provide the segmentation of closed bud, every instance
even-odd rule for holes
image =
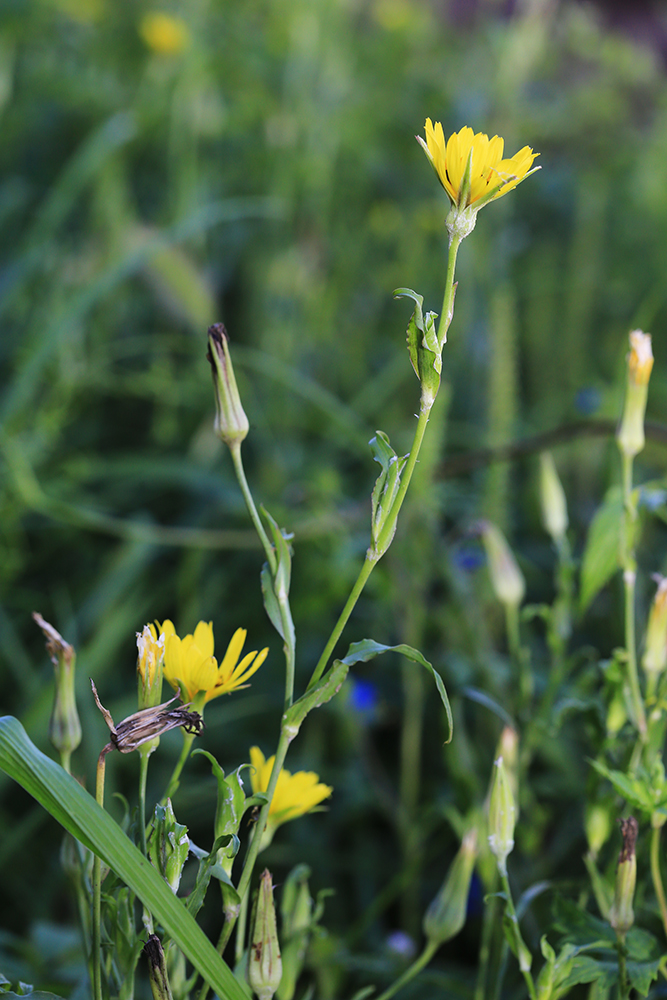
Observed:
[[[515,806],[510,781],[501,756],[495,762],[489,804],[489,844],[491,852],[496,857],[499,873],[504,876],[507,874],[506,859],[513,849],[514,845],[515,813]]]
[[[231,448],[241,443],[249,432],[249,423],[241,402],[237,386],[228,345],[229,341],[223,323],[217,323],[208,329],[208,351],[207,356],[212,369],[216,402],[215,432]]]
[[[623,844],[618,861],[615,883],[614,898],[609,917],[610,923],[616,932],[619,939],[623,941],[628,931],[634,924],[633,902],[636,882],[636,856],[635,852],[638,824],[636,819],[631,816],[620,821]]]
[[[493,589],[498,600],[505,605],[518,607],[523,600],[525,593],[525,583],[523,575],[503,534],[497,527],[489,522],[481,522],[481,533],[487,556],[490,576]]]
[[[459,933],[465,923],[470,884],[477,854],[477,832],[472,828],[464,837],[460,848],[452,863],[439,892],[430,905],[424,917],[423,929],[429,945],[439,945],[449,940]]]
[[[631,350],[628,359],[626,393],[623,415],[620,427],[617,433],[617,442],[622,454],[631,459],[641,451],[645,445],[644,422],[649,381],[653,363],[651,336],[638,329],[629,333]]]
[[[584,827],[589,849],[592,855],[596,857],[610,835],[612,827],[612,821],[609,807],[601,802],[586,805],[584,820]]]
[[[540,456],[540,495],[542,515],[542,522],[545,529],[555,542],[561,541],[568,528],[568,518],[566,498],[552,455],[548,452],[542,452]]]
[[[505,772],[510,785],[516,812],[516,818],[518,818],[519,798],[519,738],[517,730],[510,726],[505,726],[501,733],[496,750],[495,759],[502,758]]]
[[[248,961],[248,981],[259,1000],[271,1000],[278,989],[282,976],[282,963],[277,932],[272,880],[271,873],[266,869],[261,876]]]
[[[144,947],[143,951],[149,962],[149,977],[153,1000],[173,1000],[169,982],[165,957],[161,942],[156,934],[151,934]]]
[[[49,726],[49,736],[52,743],[62,756],[64,765],[68,767],[70,755],[80,744],[82,735],[80,722],[77,709],[74,684],[76,656],[73,646],[66,642],[53,626],[46,622],[39,613],[33,612],[33,619],[42,630],[46,639],[46,648],[55,669],[55,698]]]
[[[170,799],[168,798],[165,806],[158,804],[155,809],[155,816],[148,843],[148,853],[150,861],[163,877],[175,895],[179,888],[182,872],[190,850],[187,827],[177,822]]]
[[[654,678],[664,670],[667,663],[667,578],[658,577],[658,587],[650,610],[646,638],[645,650],[642,659],[642,666],[645,672]]]

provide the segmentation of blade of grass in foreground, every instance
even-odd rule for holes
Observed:
[[[217,993],[221,1000],[247,1000],[247,996],[229,969],[180,900],[175,897],[165,882],[113,820],[78,783],[57,764],[36,748],[17,719],[7,716],[0,718],[0,767],[27,791],[67,830],[83,844],[98,855],[130,888],[160,923],[206,981]]]

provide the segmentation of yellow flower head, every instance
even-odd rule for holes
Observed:
[[[139,33],[148,48],[159,55],[169,56],[178,54],[186,48],[190,40],[190,35],[187,26],[183,20],[163,12],[155,11],[144,15],[139,25]]]
[[[166,635],[162,628],[156,627],[157,623],[145,625],[141,633],[136,633],[138,655],[137,662],[137,670],[144,685],[152,685],[155,680],[156,673],[161,664],[164,657],[164,652]],[[170,626],[173,632],[173,626],[167,621],[165,625]]]
[[[261,849],[265,848],[270,842],[277,827],[286,822],[299,817],[310,811],[331,795],[333,788],[319,782],[319,776],[313,772],[300,771],[293,774],[283,768],[280,772],[270,808],[266,831],[262,839]],[[274,763],[275,755],[266,760],[261,750],[255,746],[249,749],[252,767],[251,780],[253,793],[263,792],[267,790]]]
[[[175,690],[184,689],[189,700],[193,700],[198,692],[205,692],[205,702],[244,686],[244,682],[258,670],[268,655],[268,648],[248,653],[238,662],[248,631],[238,628],[232,638],[223,659],[219,665],[214,655],[214,640],[212,624],[200,621],[196,627],[193,635],[188,633],[182,640],[177,636],[171,622],[167,621],[161,626],[166,635],[165,649],[164,676]]]
[[[452,202],[460,208],[484,204],[509,192],[529,174],[536,155],[530,147],[525,146],[511,158],[503,159],[504,140],[497,135],[490,139],[483,133],[474,134],[472,129],[466,126],[446,140],[441,123],[436,122],[434,126],[428,117],[425,124],[426,140],[417,137]],[[472,155],[469,183],[467,194],[461,189],[471,151]],[[465,202],[461,205],[461,198],[465,194]]]

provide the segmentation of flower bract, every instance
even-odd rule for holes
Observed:
[[[460,208],[484,204],[509,192],[527,176],[537,155],[530,147],[526,146],[510,158],[503,158],[504,140],[497,135],[490,139],[483,133],[474,134],[471,128],[466,126],[446,140],[442,125],[427,118],[425,126],[426,140],[417,137],[452,202]],[[469,183],[464,183],[469,158],[471,161]]]
[[[245,629],[237,628],[219,665],[214,655],[214,640],[212,624],[200,621],[192,634],[179,638],[170,621],[165,621],[161,627],[166,636],[165,647],[164,676],[175,690],[180,690],[192,701],[199,692],[205,692],[204,702],[245,686],[245,682],[260,668],[268,653],[268,648],[248,653],[239,661],[247,634]]]
[[[300,771],[293,774],[283,768],[280,772],[270,807],[267,826],[262,844],[262,848],[268,845],[277,827],[288,821],[299,817],[310,811],[331,795],[333,788],[319,782],[319,775],[313,772]],[[250,757],[252,766],[251,781],[253,792],[263,792],[267,790],[274,763],[275,755],[266,760],[259,747],[253,746],[250,750]]]

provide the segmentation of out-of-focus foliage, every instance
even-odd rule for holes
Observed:
[[[212,619],[222,649],[238,625],[249,629],[249,648],[272,648],[250,691],[211,706],[204,741],[229,768],[246,759],[251,743],[272,751],[281,686],[280,647],[261,608],[260,555],[225,452],[213,434],[214,399],[204,355],[206,326],[225,321],[250,430],[245,454],[256,497],[296,533],[292,606],[299,633],[298,677],[307,679],[366,550],[374,469],[366,443],[379,426],[406,451],[419,395],[404,347],[407,308],[390,297],[395,286],[416,287],[437,311],[443,282],[447,202],[413,137],[429,115],[449,132],[464,125],[504,136],[509,154],[528,143],[540,152],[541,171],[483,215],[460,253],[455,314],[443,363],[449,405],[438,404],[439,435],[422,462],[413,500],[386,565],[377,572],[345,635],[420,646],[455,693],[472,684],[502,703],[508,678],[499,620],[469,527],[481,515],[490,516],[512,536],[533,601],[551,597],[552,552],[538,521],[537,462],[491,466],[453,480],[442,477],[443,455],[502,444],[584,417],[618,417],[628,329],[653,330],[656,360],[647,415],[658,420],[667,400],[667,379],[660,332],[667,319],[667,82],[659,54],[605,28],[596,7],[557,0],[521,0],[512,6],[481,0],[468,18],[455,16],[460,5],[412,0],[190,0],[158,9],[143,0],[4,0],[0,28],[0,642],[2,711],[17,714],[45,749],[53,674],[30,613],[38,609],[77,647],[84,760],[93,761],[106,736],[87,687],[91,675],[115,718],[135,710],[134,635],[148,620],[172,618],[181,633]],[[290,764],[303,760],[334,788],[328,820],[305,818],[270,847],[273,867],[309,863],[315,890],[335,884],[318,961],[321,997],[334,997],[349,948],[383,947],[385,968],[401,967],[401,955],[385,943],[396,928],[414,935],[456,848],[450,825],[474,796],[482,800],[501,721],[477,702],[456,699],[457,735],[449,749],[437,706],[427,705],[423,759],[401,727],[402,697],[423,705],[422,682],[396,665],[364,669],[296,742]],[[581,875],[585,726],[546,735],[535,762],[539,798],[518,838],[525,864],[522,880]],[[35,805],[0,777],[0,930],[24,932],[35,920],[75,920],[52,845],[54,829]],[[558,451],[577,547],[614,473],[606,440],[584,436]],[[179,811],[193,831],[215,802],[215,784],[200,757],[179,794]],[[613,587],[595,601],[581,633],[606,656],[621,639]],[[151,767],[156,792],[179,750],[179,736],[169,735]],[[107,784],[134,795],[134,761],[115,759]],[[661,568],[664,533],[653,527],[642,555],[649,570]],[[639,475],[660,474],[665,454],[650,442]],[[422,775],[421,792],[399,786],[399,760]],[[21,975],[29,947],[2,937]],[[451,953],[461,962],[476,947],[475,926]],[[414,865],[427,871],[428,892],[415,896]],[[157,11],[173,19],[167,29],[146,18]]]

